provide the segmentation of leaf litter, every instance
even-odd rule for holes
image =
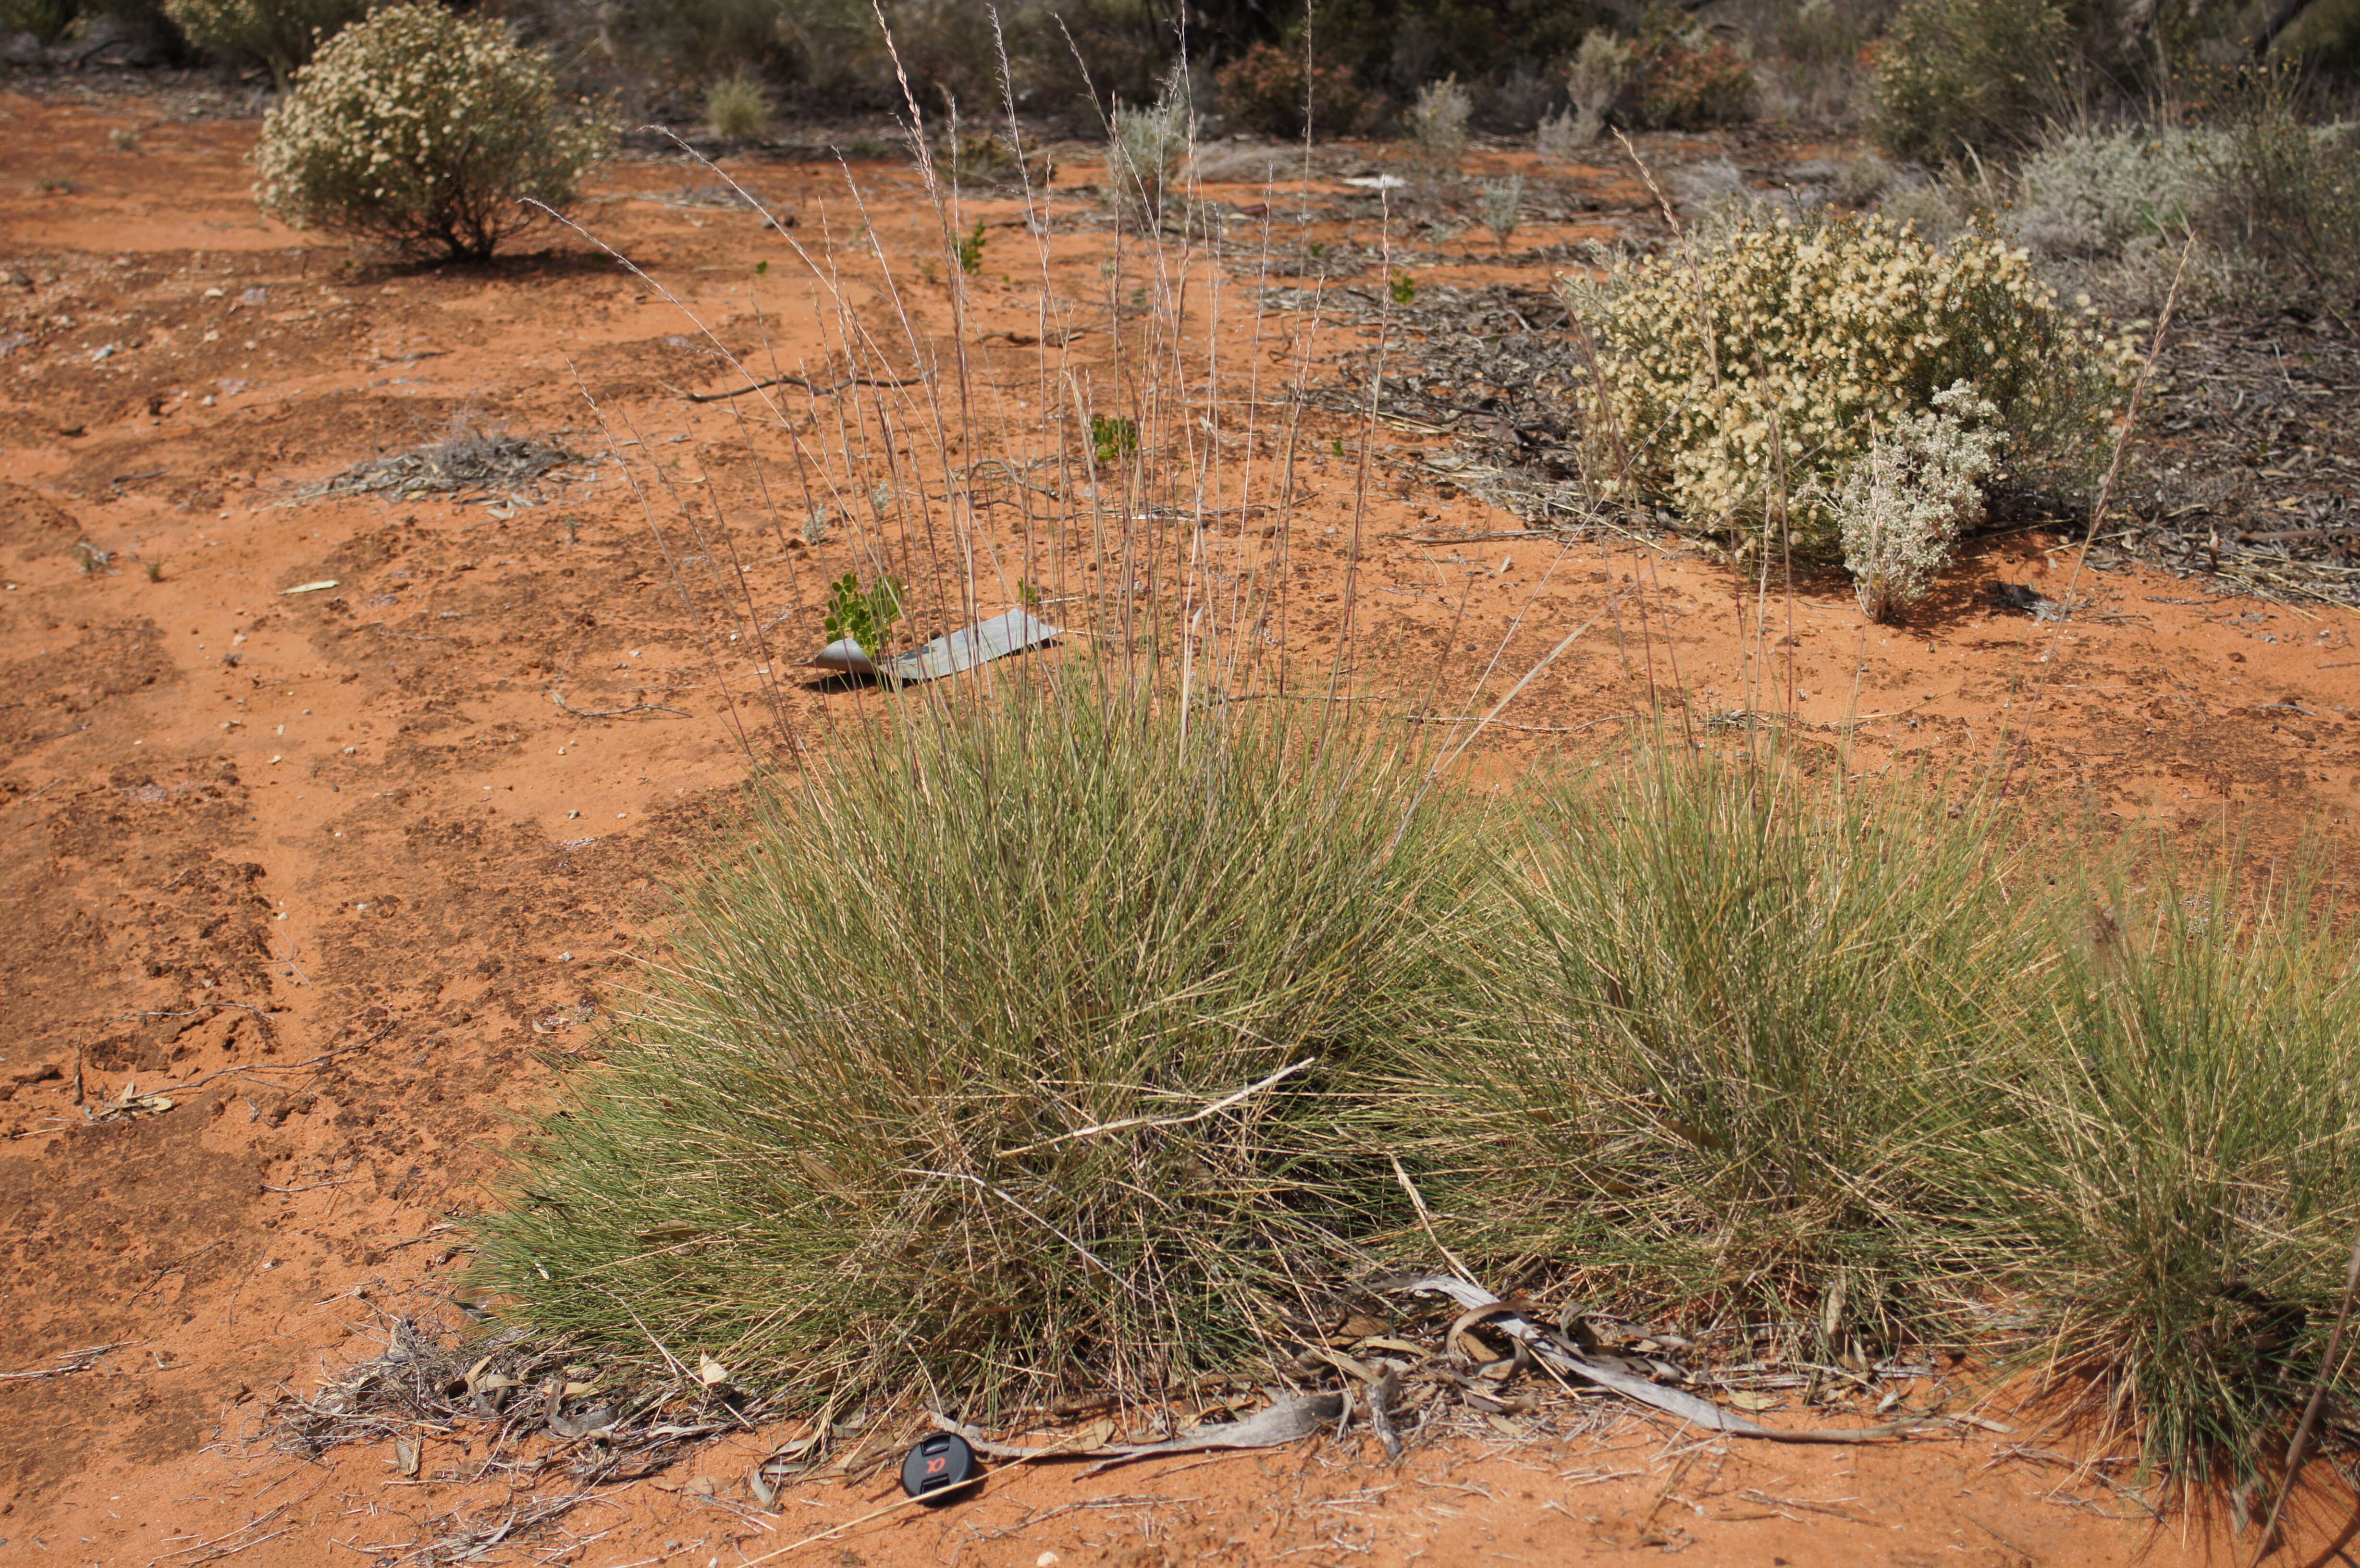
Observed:
[[[299,500],[364,494],[378,495],[403,501],[422,495],[453,495],[475,492],[518,498],[561,467],[585,459],[557,444],[477,427],[463,418],[439,438],[408,451],[366,461],[295,493]]]
[[[424,1521],[424,1538],[383,1548],[407,1563],[453,1564],[517,1544],[622,1483],[656,1479],[717,1437],[788,1421],[801,1429],[743,1475],[743,1498],[709,1485],[691,1488],[724,1506],[768,1510],[797,1482],[868,1477],[931,1429],[956,1432],[980,1453],[1009,1464],[1088,1461],[1087,1475],[1145,1459],[1213,1451],[1278,1447],[1321,1436],[1373,1436],[1391,1463],[1435,1434],[1524,1443],[1595,1426],[1609,1410],[1636,1407],[1702,1433],[1786,1443],[1886,1443],[1982,1422],[1945,1409],[1947,1388],[1875,1425],[1797,1431],[1768,1427],[1746,1413],[1819,1404],[1833,1410],[1888,1413],[1938,1374],[1930,1364],[1821,1367],[1795,1356],[1712,1363],[1706,1350],[1682,1334],[1568,1305],[1552,1312],[1524,1295],[1505,1300],[1453,1274],[1384,1275],[1313,1302],[1284,1334],[1299,1346],[1291,1356],[1273,1345],[1273,1377],[1210,1377],[1162,1407],[1119,1410],[1112,1398],[1002,1413],[1000,1434],[915,1398],[896,1409],[811,1414],[790,1387],[764,1391],[703,1352],[624,1373],[612,1357],[534,1337],[472,1307],[459,1316],[437,1301],[412,1315],[383,1315],[384,1350],[306,1396],[287,1391],[269,1409],[263,1432],[272,1451],[308,1461],[345,1445],[385,1445],[392,1470],[408,1482],[502,1481],[508,1499],[487,1509],[451,1511]],[[437,1443],[481,1455],[464,1473],[434,1465]],[[1802,1325],[1753,1325],[1799,1345]]]

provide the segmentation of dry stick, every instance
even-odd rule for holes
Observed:
[[[1477,1284],[1476,1275],[1440,1239],[1426,1203],[1396,1156],[1389,1156],[1398,1181],[1412,1202],[1426,1232],[1442,1258],[1456,1270],[1461,1280],[1470,1285]]]
[[[661,712],[686,717],[692,716],[684,711],[667,706],[641,702],[628,706],[606,710],[583,710],[567,703],[559,689],[552,689],[549,694],[553,703],[568,714],[584,718],[601,718],[624,715],[640,712]]]
[[[1529,669],[1468,733],[1456,748],[1437,766],[1437,772],[1457,760],[1486,725],[1497,719],[1499,713],[1607,613],[1601,610],[1569,632],[1549,653]],[[1610,606],[1614,601],[1617,596],[1610,596]]]
[[[2301,1418],[2287,1453],[2284,1475],[2248,1568],[2256,1568],[2271,1551],[2282,1514],[2312,1438],[2325,1401],[2329,1380],[2333,1375],[2356,1294],[2360,1294],[2360,1238],[2355,1238],[2337,1315]]]
[[[1636,715],[1616,714],[1570,726],[1536,725],[1485,719],[1482,715],[1445,715],[1419,713],[1403,715],[1404,722],[1415,724],[1490,724],[1496,728],[1538,734],[1566,734],[1578,733],[1602,724],[1628,722]]]
[[[1103,1133],[1144,1127],[1170,1127],[1190,1124],[1208,1117],[1276,1084],[1293,1075],[1317,1064],[1317,1057],[1304,1059],[1222,1098],[1210,1103],[1187,1115],[1170,1117],[1131,1117],[1095,1125],[995,1155],[994,1159],[1006,1159],[1052,1147],[1057,1144]]]
[[[728,400],[751,393],[782,386],[798,386],[814,396],[829,396],[854,387],[900,387],[923,384],[934,378],[929,375],[901,378],[881,378],[855,376],[825,387],[818,386],[802,375],[783,374],[729,390],[712,393],[682,393],[686,401],[700,404]]]
[[[2073,593],[2101,528],[2103,515],[2118,477],[2155,365],[2158,361],[2174,315],[2185,270],[2195,240],[2192,234],[2185,245],[2147,354],[2133,391],[2122,428],[2118,432],[2109,467],[2094,502],[2086,530],[2065,591],[2064,601],[2070,614]],[[2065,625],[2060,617],[2053,630],[2047,658],[2043,659],[2040,683],[2034,695],[2035,705],[2041,700],[2055,662],[2055,653]]]
[[[923,1494],[908,1496],[860,1516],[754,1558],[747,1560],[742,1568],[750,1568],[804,1547],[819,1543],[844,1531],[872,1521],[923,1501],[937,1500],[950,1493],[978,1485],[986,1478],[986,1474],[978,1474],[963,1481],[956,1482]]]

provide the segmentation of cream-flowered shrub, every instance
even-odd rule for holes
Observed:
[[[462,17],[431,5],[389,7],[341,32],[298,76],[290,96],[267,115],[257,153],[257,197],[265,212],[295,226],[343,230],[414,251],[479,260],[541,214],[526,198],[560,208],[571,201],[582,178],[612,148],[615,132],[595,107],[561,103],[546,56],[515,43],[499,22]]]
[[[1751,215],[1634,265],[1618,265],[1601,280],[1568,278],[1563,291],[1595,354],[1596,380],[1582,395],[1592,470],[1609,495],[1667,505],[1686,525],[1746,550],[1763,539],[1768,520],[1785,520],[1783,544],[1802,558],[1841,559],[1838,494],[1878,431],[1934,408],[1936,393],[1961,384],[1990,405],[2015,468],[2044,470],[2047,482],[2070,485],[2098,450],[2135,365],[2128,343],[2109,343],[2087,308],[2066,307],[2032,274],[2026,253],[1979,229],[1939,248],[1874,218],[1799,222]]]
[[[1835,499],[1842,556],[1864,614],[1876,622],[1892,622],[1909,604],[1922,599],[1951,558],[1959,537],[1984,516],[1983,483],[1996,467],[2006,437],[1995,425],[1997,409],[1962,381],[1935,395],[1932,409],[1911,414],[1874,433],[1869,452],[1853,464]]]

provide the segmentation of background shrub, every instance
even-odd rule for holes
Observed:
[[[266,117],[257,158],[263,210],[296,226],[342,230],[412,250],[479,260],[539,216],[521,198],[562,207],[614,141],[611,128],[588,107],[560,104],[546,58],[515,45],[497,22],[463,18],[428,5],[385,9],[340,34],[298,78],[293,92]]]
[[[1835,495],[1876,430],[1933,408],[1936,393],[1961,382],[1994,406],[2016,467],[2046,465],[2061,484],[2093,457],[2115,397],[2127,381],[2126,345],[2107,346],[2086,319],[2069,314],[2016,251],[1986,232],[1968,232],[1941,250],[1874,219],[1798,223],[1747,217],[1635,267],[1617,267],[1603,285],[1567,284],[1568,303],[1590,335],[1598,365],[1587,430],[1610,490],[1661,495],[1694,528],[1743,538],[1761,518],[1784,516],[1792,547],[1802,556],[1833,560],[1841,548]]]
[[[1220,108],[1229,121],[1238,128],[1285,139],[1300,138],[1308,127],[1315,135],[1348,135],[1365,127],[1367,95],[1344,65],[1314,62],[1307,71],[1301,49],[1260,42],[1217,72]]]
[[[1153,103],[1142,107],[1119,107],[1110,114],[1108,169],[1109,191],[1119,212],[1131,222],[1150,232],[1164,222],[1169,203],[1176,194],[1184,165],[1196,138],[1196,121],[1190,108],[1187,79],[1176,68]]]
[[[1422,86],[1412,107],[1403,115],[1403,124],[1413,143],[1419,161],[1436,172],[1454,168],[1465,154],[1469,143],[1468,127],[1472,111],[1472,95],[1454,78],[1446,78]]]
[[[1322,57],[1343,63],[1372,95],[1406,106],[1424,85],[1449,75],[1470,88],[1477,121],[1488,124],[1501,108],[1509,120],[1539,108],[1524,93],[1504,93],[1518,77],[1570,58],[1586,34],[1618,19],[1625,7],[1610,0],[1319,0],[1309,20],[1313,39]],[[1233,4],[1219,9],[1243,11],[1250,6]]]
[[[486,1223],[484,1271],[532,1326],[638,1357],[708,1352],[749,1384],[785,1384],[812,1410],[930,1395],[968,1410],[1109,1388],[1130,1399],[1260,1359],[1268,1326],[1292,1314],[1299,1283],[1365,1268],[1367,1245],[1407,1218],[1391,1167],[1352,1137],[1359,1074],[1450,1026],[1483,811],[1453,790],[1421,800],[1418,759],[1334,716],[1303,724],[1274,703],[1184,711],[1083,675],[1032,688],[1002,681],[972,708],[903,703],[881,730],[831,751],[783,795],[759,797],[708,875],[682,892],[676,949],[565,1115],[547,1121],[517,1179],[519,1201]],[[1213,1116],[1180,1120],[1306,1059],[1313,1063]]]
[[[295,71],[340,30],[366,13],[369,0],[164,0],[166,12],[193,43],[202,48],[259,60],[269,71],[275,84],[283,91]]]
[[[760,82],[748,74],[738,72],[716,81],[707,90],[705,103],[706,124],[714,136],[724,140],[742,140],[759,136],[766,133],[770,118],[769,95]]]
[[[1735,46],[1679,13],[1652,12],[1633,49],[1629,93],[1641,123],[1658,128],[1698,130],[1737,123],[1750,117],[1754,90],[1753,67]]]
[[[1764,56],[1775,57],[1776,81],[1760,84],[1765,96],[1774,99],[1779,111],[1806,121],[1849,126],[1858,116],[1863,82],[1862,58],[1884,27],[1891,6],[1883,0],[1802,0],[1797,4],[1775,4],[1755,23],[1757,76],[1768,68]]]
[[[2360,277],[2360,150],[2355,150],[2348,128],[2305,125],[2284,102],[2265,102],[2232,122],[2222,136],[2214,183],[2202,220],[2224,243],[2276,272],[2347,291]]]
[[[63,37],[79,12],[75,0],[0,0],[0,34],[27,33],[42,45],[54,44]]]
[[[1597,140],[1631,76],[1634,47],[1600,28],[1587,35],[1564,72],[1571,104],[1572,122],[1557,132],[1566,147],[1576,147]]]
[[[2120,251],[2125,245],[2185,234],[2211,201],[2223,158],[2223,138],[2217,133],[2166,129],[2149,135],[2126,130],[2068,133],[2047,139],[2027,158],[2016,172],[2016,208],[2010,225],[2024,244],[2051,255],[2088,256]]]
[[[1881,148],[1895,158],[1945,163],[1987,148],[2029,140],[2041,116],[2061,104],[2060,68],[2073,53],[2074,37],[2064,10],[2051,0],[1905,0],[1876,49],[1869,127]]]

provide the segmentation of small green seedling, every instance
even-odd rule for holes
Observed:
[[[978,218],[970,235],[958,241],[956,246],[957,260],[962,273],[972,276],[979,273],[986,244],[984,222]]]
[[[1390,296],[1396,305],[1406,306],[1413,302],[1416,292],[1415,282],[1407,273],[1396,273],[1390,283]]]
[[[146,579],[151,583],[159,583],[163,581],[163,568],[161,560],[145,562]]]
[[[1090,427],[1092,442],[1098,465],[1109,468],[1135,454],[1139,449],[1139,432],[1136,421],[1130,418],[1092,415]]]
[[[1332,442],[1333,455],[1340,459],[1348,455],[1344,442],[1338,438],[1335,438]]]
[[[766,277],[770,267],[770,264],[767,258],[757,262],[754,267],[754,272],[757,277]]]
[[[831,642],[851,637],[873,663],[880,660],[890,642],[892,626],[901,615],[904,584],[890,576],[881,577],[872,587],[863,590],[856,573],[849,572],[830,585],[830,609],[824,621],[825,633]]]
[[[1020,578],[1015,586],[1015,593],[1020,605],[1029,613],[1038,613],[1044,602],[1039,586]]]

